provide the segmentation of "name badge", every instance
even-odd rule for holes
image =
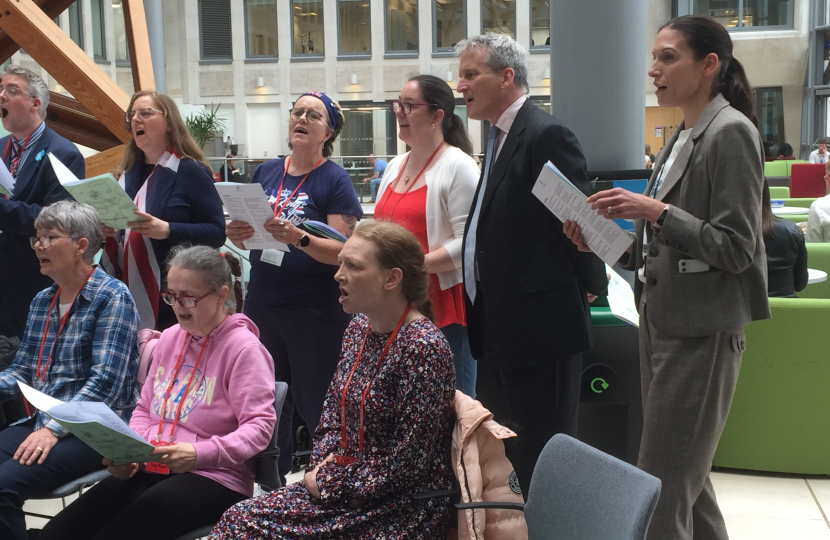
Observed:
[[[165,464],[157,462],[146,462],[144,465],[145,472],[156,474],[168,475],[172,472]],[[168,446],[174,443],[160,441],[158,442],[151,441],[150,444],[157,447],[162,446]]]
[[[280,267],[285,254],[283,251],[275,249],[267,249],[262,251],[261,262]]]

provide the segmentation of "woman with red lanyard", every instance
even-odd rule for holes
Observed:
[[[206,245],[218,248],[225,243],[224,227],[225,222],[221,200],[213,186],[213,175],[200,150],[190,134],[174,101],[167,95],[151,91],[142,91],[133,95],[125,119],[133,138],[127,143],[124,155],[116,170],[121,185],[137,206],[137,221],[129,223],[129,229],[117,231],[105,226],[104,233],[107,238],[102,264],[108,272],[127,283],[139,308],[142,328],[165,329],[177,323],[173,310],[161,300],[165,278],[163,270],[170,251],[177,244]]]
[[[419,243],[412,234],[394,223],[371,221],[359,226],[340,252],[341,265],[336,275],[344,311],[360,315],[353,320],[343,338],[341,359],[328,392],[304,481],[241,503],[227,511],[212,534],[211,540],[326,539],[410,538],[424,540],[445,540],[451,508],[448,499],[414,500],[413,495],[424,491],[446,489],[452,484],[453,474],[449,463],[455,387],[451,352],[444,336],[430,320],[431,302],[427,293],[428,280]]]
[[[289,146],[293,152],[288,157],[263,163],[254,172],[252,182],[261,184],[273,207],[274,216],[264,224],[275,239],[288,245],[288,250],[251,250],[251,273],[243,312],[260,328],[263,343],[274,358],[277,380],[288,382],[289,390],[279,423],[278,445],[281,450],[279,468],[282,478],[290,472],[293,448],[292,416],[295,408],[313,434],[319,420],[326,392],[337,364],[343,333],[351,320],[338,304],[339,291],[334,280],[338,256],[343,244],[334,240],[308,235],[300,226],[305,220],[323,221],[348,237],[362,213],[350,176],[344,169],[327,159],[332,154],[334,141],[343,128],[344,118],[339,106],[323,93],[311,92],[300,97],[289,112]],[[226,235],[238,248],[245,249],[244,242],[253,236],[254,230],[247,222],[233,221],[226,225]]]
[[[460,118],[454,114],[455,100],[451,89],[442,79],[430,75],[418,75],[407,82],[393,106],[400,128],[399,138],[411,147],[411,151],[392,160],[387,167],[379,190],[374,219],[392,221],[405,227],[418,238],[426,255],[426,264],[430,274],[430,297],[433,301],[436,324],[447,337],[454,355],[458,390],[475,397],[476,363],[470,352],[465,325],[465,313],[462,289],[462,252],[463,232],[480,173],[478,166],[471,156],[472,148]]]
[[[171,304],[180,322],[161,333],[138,404],[131,417],[130,427],[156,447],[151,453],[162,458],[158,463],[116,465],[104,460],[113,476],[96,485],[49,522],[37,538],[48,540],[170,540],[201,527],[215,523],[226,509],[252,495],[254,478],[253,458],[269,441],[275,424],[273,362],[259,341],[257,327],[243,314],[228,315],[225,307],[231,284],[231,271],[218,250],[204,246],[177,249],[170,263],[164,300]]]

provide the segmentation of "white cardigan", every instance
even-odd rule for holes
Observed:
[[[462,247],[464,230],[480,174],[479,166],[473,158],[454,146],[449,146],[431,168],[424,175],[427,188],[426,203],[426,226],[429,251],[433,252],[442,246],[446,248],[456,269],[437,273],[441,290],[445,290],[462,282]],[[396,157],[388,164],[379,187],[376,200],[380,201],[385,191],[398,175],[408,153]]]

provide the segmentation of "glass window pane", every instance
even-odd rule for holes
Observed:
[[[825,30],[822,32],[817,32],[818,45],[819,49],[819,56],[822,60],[817,67],[819,70],[817,85],[830,85],[830,30]]]
[[[112,0],[113,16],[113,28],[115,43],[116,62],[129,62],[129,55],[127,45],[127,38],[125,20],[122,0]]]
[[[246,0],[247,57],[256,57],[261,56],[278,57],[276,0]]]
[[[451,49],[457,43],[465,38],[466,20],[464,14],[464,0],[435,0],[435,49]]]
[[[743,26],[792,26],[792,22],[790,18],[791,8],[791,0],[745,0],[743,15]]]
[[[292,0],[293,28],[293,39],[294,55],[325,55],[323,28],[323,2],[315,0]]]
[[[785,142],[784,122],[783,95],[782,88],[756,88],[756,114],[763,143],[766,157],[773,158],[777,157],[781,147]]]
[[[387,0],[386,27],[387,39],[386,37],[387,51],[418,51],[417,0]]]
[[[549,0],[532,0],[531,5],[531,47],[547,47],[550,43],[550,4]]]
[[[339,0],[339,37],[340,41],[339,52],[345,54],[371,54],[371,33],[369,0]]]
[[[738,27],[738,0],[694,0],[693,13],[699,15],[707,15],[712,17],[726,27]]]
[[[83,24],[81,8],[79,1],[76,0],[68,9],[69,29],[69,33],[70,37],[82,50],[84,46],[83,37]]]
[[[489,32],[505,34],[515,39],[516,28],[515,13],[515,4],[514,0],[482,0],[482,29],[483,33]]]
[[[104,18],[103,14],[104,4],[104,0],[92,0],[91,5],[93,40],[93,50],[94,58],[103,60],[106,59],[106,52],[104,40]]]

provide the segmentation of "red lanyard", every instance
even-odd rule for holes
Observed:
[[[22,156],[26,148],[33,133],[30,133],[25,140],[18,153],[18,160],[11,164],[9,171],[13,176],[17,168],[17,164]],[[12,142],[12,137],[11,135],[7,141],[6,149],[5,147],[3,160],[5,161],[8,156],[9,149]]]
[[[389,216],[389,220],[392,221],[392,216],[398,204],[408,193],[428,167],[438,152],[446,142],[442,141],[432,154],[413,180],[411,184],[409,184],[406,190],[402,193],[390,212]],[[387,189],[383,201],[383,205],[380,212],[375,212],[375,216],[382,216],[391,193],[393,193],[399,182],[408,163],[411,153],[411,151],[407,156],[396,178]]]
[[[164,397],[161,409],[158,431],[155,440],[158,443],[161,439],[165,417],[167,404],[180,371],[183,364],[184,352],[188,342],[189,333],[187,333],[178,357],[174,372],[172,376]],[[181,397],[171,429],[168,436],[168,441],[172,442],[174,434],[182,409],[183,405],[186,400],[190,386],[196,374],[203,354],[207,345],[209,339],[209,335],[207,335],[197,358],[195,365],[189,377],[184,392]]]
[[[375,376],[379,370],[382,361],[395,339],[412,307],[411,303],[407,307],[387,341],[378,359],[375,373],[373,373],[362,394],[359,409],[359,452],[363,453],[364,417],[364,408],[366,396]],[[336,461],[340,464],[347,464],[356,460],[356,458],[344,456],[347,448],[346,415],[346,397],[349,386],[356,369],[362,358],[363,350],[371,327],[367,327],[361,347],[354,365],[346,381],[341,398],[341,445],[344,455],[336,457]]]
[[[274,206],[274,216],[282,215],[287,205],[291,201],[302,185],[309,176],[325,159],[325,157],[321,157],[311,170],[303,178],[294,190],[285,201],[281,208],[278,209],[279,199],[281,196],[285,180],[290,163],[291,156],[285,159],[284,168],[284,172],[277,196],[277,201]]]
[[[60,295],[61,289],[59,286],[50,304],[47,314],[47,321],[41,343],[35,375],[35,379],[39,378],[45,382],[45,377],[60,336],[68,318],[71,308],[71,304],[61,319],[49,356],[41,372],[41,367],[42,355],[49,326],[51,313],[57,300]],[[85,286],[95,269],[93,267],[80,289],[79,293]],[[72,303],[74,304],[74,298]]]

